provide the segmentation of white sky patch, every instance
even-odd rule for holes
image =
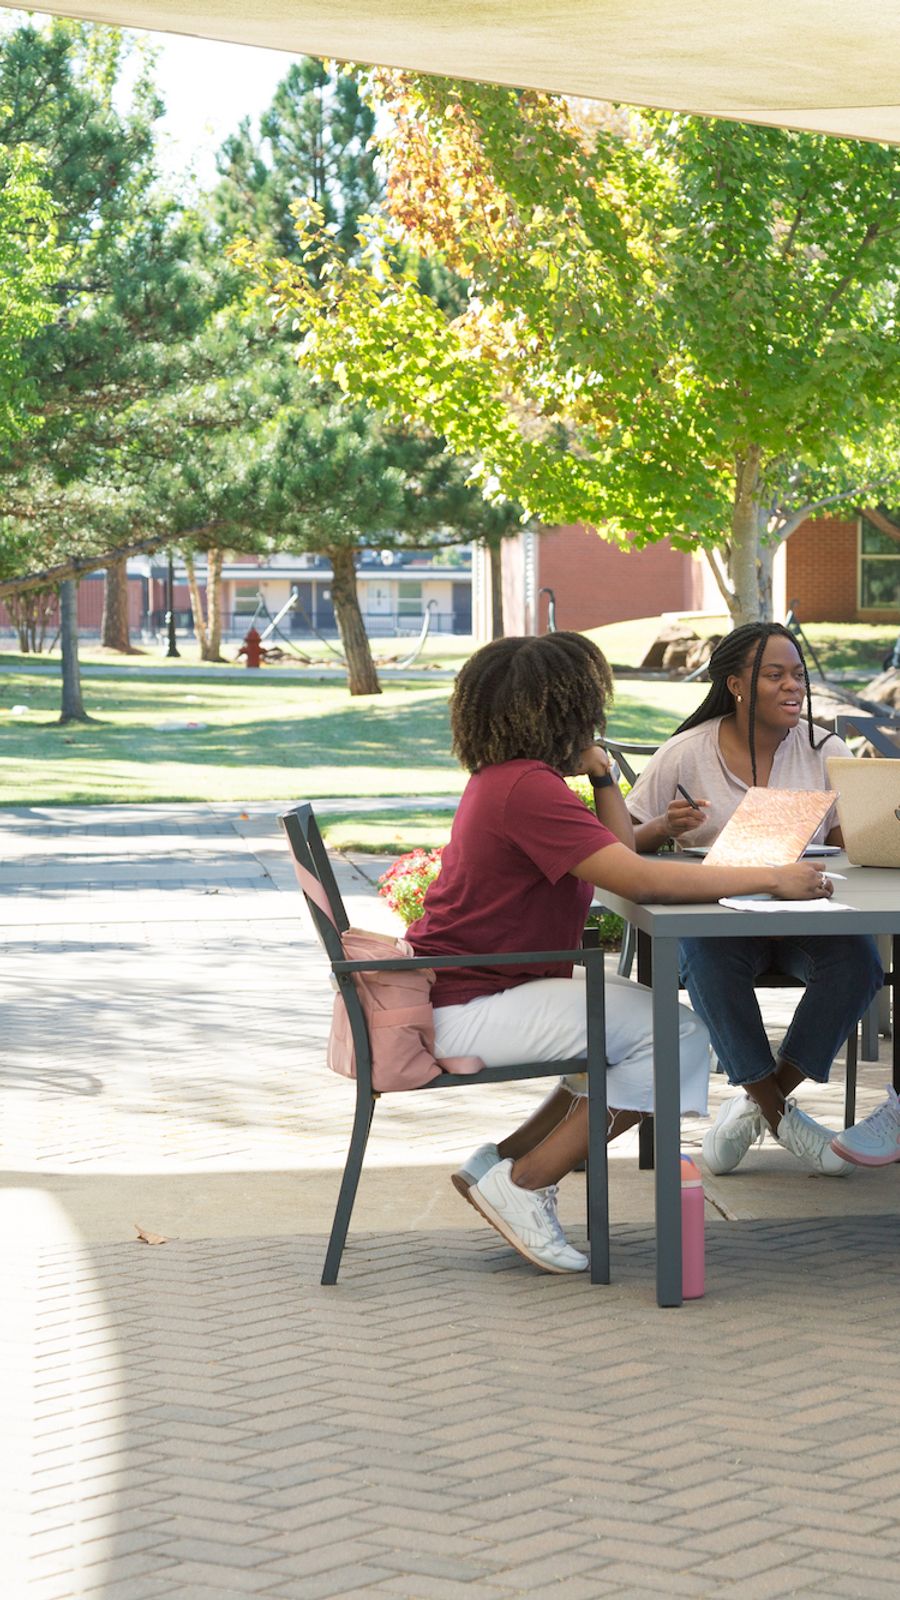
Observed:
[[[227,136],[248,116],[255,127],[295,57],[286,52],[177,35],[122,30],[136,40],[142,40],[156,53],[155,81],[166,109],[157,126],[159,161],[165,179],[192,178],[202,188],[210,188],[216,180],[215,154]],[[19,11],[0,14],[0,34],[30,21],[39,25],[50,20],[44,13]],[[123,87],[128,89],[128,72],[123,75]]]

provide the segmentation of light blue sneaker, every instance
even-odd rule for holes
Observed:
[[[467,1197],[470,1187],[481,1179],[500,1159],[498,1147],[494,1144],[488,1143],[479,1147],[466,1159],[462,1165],[452,1176],[451,1181],[458,1192]]]

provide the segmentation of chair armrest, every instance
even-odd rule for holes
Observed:
[[[457,954],[446,956],[402,957],[368,961],[337,960],[330,963],[335,974],[376,971],[409,971],[429,968],[434,969],[516,965],[535,963],[552,964],[586,964],[603,958],[603,950],[581,947],[569,951],[508,952],[489,954]]]

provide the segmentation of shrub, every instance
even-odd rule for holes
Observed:
[[[442,846],[429,851],[419,848],[400,856],[378,880],[379,893],[386,899],[391,909],[397,912],[408,927],[422,915],[425,892],[440,871]]]

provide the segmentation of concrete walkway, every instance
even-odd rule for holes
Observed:
[[[898,1167],[831,1182],[806,1176],[770,1140],[731,1178],[708,1184],[708,1296],[677,1312],[654,1305],[651,1183],[625,1140],[612,1163],[614,1283],[606,1289],[529,1270],[464,1205],[446,1179],[461,1154],[522,1118],[536,1092],[516,1085],[381,1102],[339,1286],[317,1283],[349,1126],[352,1096],[321,1064],[331,997],[270,808],[162,806],[0,812],[0,1091],[3,1123],[4,1449],[4,1600],[222,1600],[235,1594],[290,1600],[385,1596],[403,1600],[589,1600],[603,1596],[894,1596],[899,1553],[900,1419],[896,1384]],[[370,861],[340,866],[352,920],[389,927]],[[576,1241],[584,1239],[582,1180],[566,1183],[561,1212]],[[839,1126],[843,1073],[803,1105]],[[862,1109],[882,1098],[885,1067],[863,1067]],[[698,1148],[705,1123],[685,1123],[685,1147]],[[169,1242],[137,1243],[135,1225]]]

